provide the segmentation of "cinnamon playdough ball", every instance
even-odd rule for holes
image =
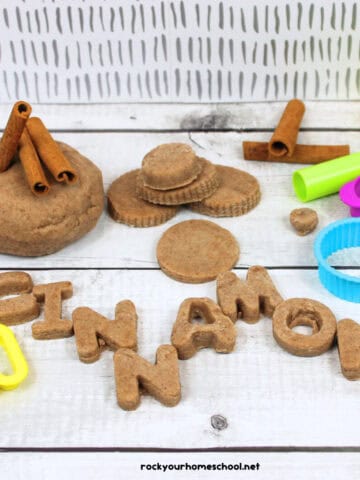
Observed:
[[[0,175],[0,253],[24,256],[40,256],[53,253],[80,238],[94,228],[101,214],[104,204],[104,195],[101,171],[93,163],[71,147],[63,143],[59,143],[63,152],[75,168],[79,176],[79,181],[73,185],[65,185],[54,181],[49,173],[50,191],[48,195],[40,197],[33,195],[26,180],[24,171],[20,162],[16,162],[6,171]]]
[[[303,236],[307,235],[315,229],[318,224],[318,216],[316,211],[312,209],[308,208],[301,208],[295,209],[290,213],[290,222],[293,227],[298,235]]]

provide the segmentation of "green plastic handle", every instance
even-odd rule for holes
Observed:
[[[358,152],[332,160],[324,162],[298,170],[293,173],[293,187],[298,198],[303,202],[307,202],[316,199],[338,192],[344,184],[357,178],[360,174],[360,152]]]

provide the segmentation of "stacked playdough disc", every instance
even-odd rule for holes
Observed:
[[[246,213],[257,205],[260,199],[260,190],[258,181],[251,175],[235,168],[212,164],[209,160],[197,156],[189,145],[180,143],[161,144],[146,154],[143,160],[141,169],[131,171],[119,177],[110,187],[108,193],[108,207],[111,217],[116,221],[137,227],[148,227],[158,225],[165,222],[175,215],[181,205],[186,205],[191,209],[200,213],[216,217],[231,216],[238,216]]]

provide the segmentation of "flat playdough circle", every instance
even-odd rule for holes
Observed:
[[[256,178],[250,174],[235,168],[220,165],[216,165],[217,173],[220,181],[220,185],[214,193],[201,201],[189,204],[191,209],[202,214],[217,217],[228,217],[243,215],[255,207],[259,203],[261,194],[259,184]]]
[[[153,189],[160,190],[165,190],[177,188],[190,184],[197,177],[201,170],[201,165],[197,160],[195,153],[189,145],[181,143],[170,143],[160,145],[149,152],[144,158],[142,164],[142,173],[144,185]]]
[[[92,162],[70,146],[59,142],[61,150],[77,171],[79,178],[78,182],[72,185],[55,182],[49,174],[50,192],[46,195],[40,197],[33,194],[28,185],[21,163],[17,161],[7,170],[0,174],[0,253],[24,256],[40,256],[53,253],[78,239],[94,228],[103,210],[104,204],[104,195],[101,171]]]
[[[156,190],[145,186],[142,169],[137,178],[136,191],[137,195],[149,202],[164,205],[178,205],[192,202],[199,201],[212,194],[218,187],[219,181],[215,165],[203,158],[197,158],[198,161],[201,166],[201,172],[195,180],[191,183],[182,187],[176,188],[169,190]]]
[[[162,270],[169,276],[179,281],[190,283],[201,283],[213,280],[220,274],[231,269],[236,263],[239,257],[239,246],[233,235],[227,230],[210,221],[200,220],[189,220],[177,224],[169,228],[159,240],[157,248],[157,259]]]
[[[178,209],[176,206],[164,206],[152,204],[145,201],[136,195],[136,180],[140,170],[138,169],[126,173],[114,181],[111,185],[107,193],[108,201],[108,208],[110,216],[116,221],[135,227],[149,227],[158,225],[164,223],[175,215]]]

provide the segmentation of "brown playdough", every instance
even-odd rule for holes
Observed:
[[[157,259],[162,270],[169,276],[179,281],[191,283],[200,283],[213,280],[221,273],[231,269],[236,263],[239,257],[239,247],[237,242],[233,235],[227,230],[220,227],[213,222],[202,220],[189,220],[177,224],[168,229],[159,240],[157,247]]]
[[[339,356],[342,372],[345,377],[350,380],[355,380],[360,379],[360,325],[351,319],[343,319],[337,323],[337,340]]]
[[[32,194],[28,186],[23,169],[20,162],[16,162],[6,171],[0,175],[0,252],[10,254],[24,256],[39,256],[49,254],[59,250],[83,236],[95,226],[103,209],[104,197],[101,172],[93,163],[78,152],[65,144],[59,143],[63,152],[79,173],[79,182],[73,185],[66,185],[54,182],[48,195],[41,197],[37,197]]]
[[[73,326],[72,321],[61,318],[62,300],[67,299],[72,297],[73,291],[71,282],[67,281],[39,285],[36,285],[33,290],[33,294],[40,303],[44,303],[44,320],[33,323],[32,328],[32,334],[35,339],[52,339],[65,338],[73,335]]]
[[[142,175],[145,186],[158,190],[167,190],[181,187],[190,184],[199,174],[201,170],[201,164],[198,160],[194,152],[190,146],[182,143],[170,143],[160,145],[149,152],[144,158],[142,164]]]
[[[317,301],[304,298],[294,298],[284,301],[278,305],[273,316],[273,333],[274,337],[280,346],[290,353],[299,356],[316,356],[321,354],[328,350],[333,344],[337,328],[335,317],[329,308]],[[291,329],[299,325],[310,326],[313,330],[312,335],[307,335],[299,334]]]
[[[0,323],[7,325],[14,325],[26,322],[38,317],[40,310],[39,306],[34,296],[27,292],[31,292],[33,284],[32,281],[31,276],[24,272],[6,272],[0,274],[0,296],[19,294],[17,297],[3,300],[0,301]]]
[[[202,158],[196,159],[201,166],[201,172],[195,180],[191,183],[182,187],[162,191],[149,188],[144,183],[142,171],[139,172],[136,185],[136,193],[145,200],[152,203],[164,205],[177,205],[199,201],[211,195],[219,186],[219,180],[216,168],[212,163],[207,160]]]
[[[180,401],[181,395],[181,388],[179,376],[177,350],[171,345],[162,345],[157,349],[156,356],[156,363],[153,365],[129,349],[119,349],[114,355],[114,361],[115,379],[118,403],[120,407],[126,410],[134,410],[140,405],[140,387],[166,406],[175,406]]]
[[[290,213],[290,222],[296,231],[297,235],[304,236],[310,233],[315,229],[318,224],[318,217],[317,212],[312,209],[308,208],[301,208],[295,209]]]
[[[136,195],[136,179],[140,170],[138,169],[129,172],[121,176],[112,183],[107,193],[108,201],[108,210],[110,215],[115,221],[136,227],[152,227],[164,223],[175,215],[178,209],[176,206],[167,206],[157,205],[147,202]]]
[[[217,296],[218,302],[224,314],[228,316],[234,322],[239,318],[248,323],[256,323],[260,317],[260,312],[269,317],[273,315],[275,309],[283,300],[272,281],[266,269],[261,266],[254,266],[249,268],[245,282],[232,272],[226,272],[218,276],[217,281]]]
[[[99,359],[101,351],[107,346],[111,349],[115,350],[119,348],[137,349],[137,316],[134,304],[129,300],[125,300],[118,303],[115,310],[115,320],[110,320],[87,307],[82,307],[75,309],[72,315],[78,353],[80,360],[86,363],[92,363]]]
[[[188,204],[191,209],[200,213],[216,217],[237,216],[245,214],[259,203],[260,199],[260,189],[259,184],[256,178],[246,172],[230,167],[220,165],[216,165],[217,173],[220,181],[220,185],[212,195],[199,202]]]
[[[0,274],[0,296],[12,295],[14,294],[29,293],[32,291],[33,285],[32,279],[30,275],[25,272],[5,272]]]
[[[178,352],[178,357],[183,360],[191,358],[199,349],[209,347],[213,348],[220,353],[230,353],[233,349],[235,345],[237,332],[235,327],[230,318],[224,315],[220,308],[215,302],[208,298],[190,298],[183,301],[180,306],[176,321],[173,327],[171,338],[172,343]],[[196,317],[200,317],[206,323],[192,323]]]

